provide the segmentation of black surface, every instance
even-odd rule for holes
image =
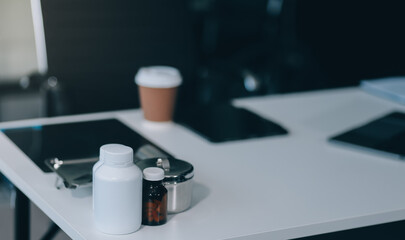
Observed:
[[[184,107],[177,110],[175,116],[175,121],[187,127],[196,132],[210,141],[216,143],[235,140],[241,140],[245,139],[287,134],[287,130],[276,123],[261,117],[243,108],[237,108],[229,104],[218,104],[216,105],[205,105],[188,107]]]
[[[393,154],[397,155],[403,159],[405,156],[405,114],[400,112],[393,112],[384,116],[374,120],[366,124],[333,137],[330,140],[350,145],[359,146],[366,149],[370,149]]]
[[[148,143],[155,146],[136,132],[119,121],[114,119],[80,122],[60,124],[36,126],[22,128],[6,129],[1,130],[44,172],[50,172],[50,170],[44,163],[45,159],[56,157],[60,159],[72,159],[96,157],[99,155],[99,149],[102,145],[110,143],[117,143],[126,145],[132,147],[135,151],[144,144]],[[168,155],[168,153],[156,146],[160,150]]]
[[[376,225],[365,227],[335,232],[323,234],[307,237],[300,238],[296,238],[296,240],[351,240],[353,239],[357,240],[361,239],[374,240],[398,240],[405,239],[405,230],[404,232],[405,225],[405,221],[398,221],[394,222]]]
[[[323,75],[319,83],[326,87],[336,87],[348,85],[357,85],[360,80],[390,76],[405,75],[404,63],[405,45],[404,46],[405,36],[402,32],[402,24],[405,20],[403,12],[405,5],[405,1],[386,1],[382,2],[377,0],[335,1],[308,0],[304,1],[297,1],[297,34],[303,44],[308,47],[319,65]],[[312,78],[306,79],[305,83],[315,88]]]
[[[193,65],[192,52],[191,30],[187,0],[175,0],[167,1],[163,0],[145,1],[121,0],[116,1],[104,0],[41,0],[47,54],[48,70],[47,74],[58,78],[65,99],[64,103],[66,110],[62,115],[121,109],[135,108],[139,106],[137,87],[134,82],[134,76],[140,67],[152,65],[168,65],[179,68],[186,83]]]
[[[30,202],[28,198],[17,188],[16,187],[15,207],[14,212],[15,216],[14,221],[14,239],[17,240],[29,240],[30,238]]]

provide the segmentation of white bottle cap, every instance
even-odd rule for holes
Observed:
[[[182,78],[179,70],[173,67],[165,66],[152,66],[148,67],[141,67],[135,76],[135,83],[141,86],[152,88],[170,88],[179,86],[182,82]]]
[[[143,170],[144,179],[148,180],[149,181],[159,181],[164,179],[164,170],[160,168],[156,167],[148,167]]]
[[[100,159],[106,163],[110,165],[125,165],[133,162],[133,149],[130,147],[120,144],[107,144],[100,147]]]

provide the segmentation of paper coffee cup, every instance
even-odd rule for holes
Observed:
[[[141,105],[145,119],[150,121],[159,122],[164,122],[171,121],[173,115],[178,86],[180,86],[182,82],[182,78],[180,72],[175,68],[167,66],[152,66],[148,67],[141,67],[135,76],[135,82],[138,86]]]

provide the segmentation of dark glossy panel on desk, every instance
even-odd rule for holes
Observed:
[[[350,146],[357,146],[361,148],[383,153],[394,156],[398,158],[405,158],[405,114],[400,112],[393,112],[363,125],[350,130],[333,137],[329,140],[333,142],[344,144]]]
[[[239,140],[287,134],[287,130],[278,124],[267,119],[261,117],[243,108],[237,108],[229,104],[217,104],[215,105],[205,105],[184,107],[177,110],[175,116],[175,121],[191,129],[210,141],[216,143],[235,140]]]
[[[152,145],[148,140],[116,119],[103,120],[80,122],[60,124],[36,126],[22,128],[6,129],[1,130],[30,158],[31,158],[40,169],[45,172],[50,172],[50,170],[44,163],[45,159],[56,157],[60,159],[74,159],[96,157],[99,155],[99,150],[100,146],[110,143],[120,143],[132,147],[135,151],[143,145],[148,143]],[[165,151],[158,149],[165,153]]]

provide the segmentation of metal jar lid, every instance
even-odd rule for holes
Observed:
[[[136,165],[142,170],[148,167],[159,167],[163,169],[165,174],[164,183],[178,183],[182,182],[187,181],[193,178],[194,174],[193,170],[193,166],[189,163],[185,161],[173,158],[157,158],[153,158],[136,161]]]

